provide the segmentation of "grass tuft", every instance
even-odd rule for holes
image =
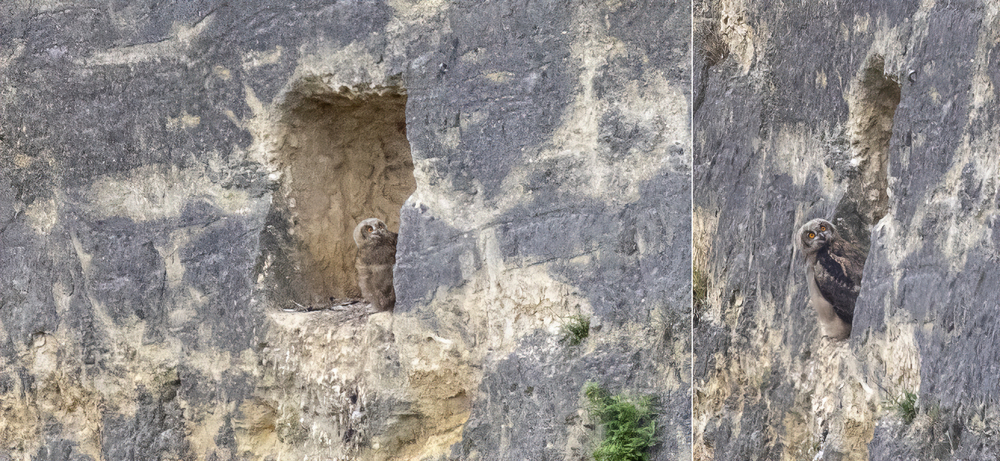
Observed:
[[[694,308],[696,312],[702,310],[706,305],[708,290],[708,277],[706,273],[695,268],[692,272],[692,295]]]
[[[595,383],[589,381],[584,388],[584,392],[591,405],[591,411],[597,418],[604,429],[604,437],[593,454],[596,461],[649,461],[648,450],[656,443],[655,434],[655,422],[651,396],[632,397],[621,394],[613,395]]]
[[[916,404],[917,400],[917,396],[914,392],[904,391],[901,395],[887,403],[888,408],[893,410],[903,419],[906,424],[912,423],[916,416],[918,409]]]
[[[590,322],[590,318],[582,315],[568,317],[562,327],[563,331],[563,335],[562,340],[573,346],[579,345],[589,336]]]

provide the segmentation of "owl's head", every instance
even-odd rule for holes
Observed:
[[[368,218],[359,223],[354,230],[353,237],[356,244],[359,247],[366,243],[379,241],[389,236],[390,232],[383,221],[377,218]]]
[[[813,253],[821,249],[834,239],[838,238],[838,234],[835,227],[830,222],[823,219],[814,219],[801,226],[798,232],[798,242],[801,249],[807,254]]]

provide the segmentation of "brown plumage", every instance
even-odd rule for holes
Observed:
[[[393,309],[395,302],[395,295],[393,285],[393,270],[397,240],[397,234],[388,230],[384,222],[376,218],[369,218],[364,220],[356,226],[353,235],[358,251],[355,262],[358,278],[358,285],[365,300],[370,303],[374,311],[387,311]]]
[[[851,332],[855,303],[859,293],[866,255],[850,242],[842,238],[831,223],[822,219],[813,219],[798,229],[797,242],[805,255],[811,303],[817,312],[824,335],[836,339],[846,339]]]

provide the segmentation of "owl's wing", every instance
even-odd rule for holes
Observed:
[[[844,274],[854,285],[859,286],[862,278],[864,265],[867,255],[854,245],[841,238],[831,244],[829,249],[830,257],[834,259],[843,269]]]
[[[816,267],[813,271],[817,287],[822,295],[833,307],[838,316],[846,322],[852,322],[855,304],[860,288],[861,275],[863,268],[864,256],[857,252],[844,252],[839,248],[832,246],[819,251],[816,256]]]

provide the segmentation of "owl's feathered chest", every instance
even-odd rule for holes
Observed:
[[[388,264],[395,264],[395,256],[397,239],[396,234],[392,233],[384,237],[367,241],[359,248],[356,261],[356,265],[362,266]]]

